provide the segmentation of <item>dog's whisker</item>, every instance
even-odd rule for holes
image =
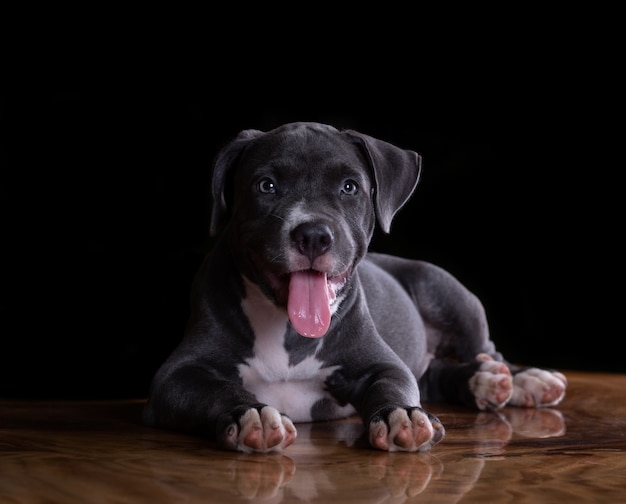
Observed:
[[[267,217],[273,217],[284,222],[287,222],[287,219],[277,214],[273,213],[270,213],[265,216]]]

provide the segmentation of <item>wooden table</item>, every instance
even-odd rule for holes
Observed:
[[[281,455],[245,455],[217,450],[208,440],[142,426],[139,417],[144,400],[72,402],[0,401],[0,503],[210,503],[253,502],[360,503],[438,503],[475,502],[494,504],[504,502],[527,503],[626,503],[626,375],[574,372],[567,372],[569,387],[565,401],[556,409],[534,410],[507,408],[498,414],[474,412],[448,405],[430,404],[429,409],[440,417],[447,429],[447,437],[428,454],[386,453],[371,450],[363,443],[361,422],[355,418],[334,422],[299,425],[299,439]]]

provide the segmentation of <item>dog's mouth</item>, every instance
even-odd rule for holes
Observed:
[[[290,272],[289,277],[287,300],[287,308],[289,319],[294,329],[303,336],[313,338],[321,337],[328,331],[333,311],[333,306],[337,301],[338,294],[347,281],[349,270],[339,275],[331,276],[326,273],[312,269]]]
[[[287,309],[289,319],[294,329],[302,336],[314,338],[323,336],[328,330],[333,312],[336,310],[340,293],[351,273],[352,267],[340,274],[332,274],[313,269],[300,270],[279,274],[262,267],[260,261],[253,255],[253,262],[256,266],[261,285],[274,299],[277,305],[282,306]]]
[[[352,272],[354,264],[342,273],[326,272],[311,268],[280,273],[274,271],[254,253],[250,257],[260,285],[274,300],[276,304],[286,308],[291,325],[302,336],[313,338],[321,337],[328,331],[332,315],[337,308],[341,298],[341,292]]]

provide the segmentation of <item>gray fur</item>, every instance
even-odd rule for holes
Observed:
[[[143,418],[148,425],[210,434],[225,448],[247,451],[279,451],[293,442],[297,433],[292,421],[329,420],[358,412],[367,428],[372,445],[378,449],[414,451],[429,449],[443,438],[444,429],[438,419],[421,409],[421,399],[459,401],[473,408],[498,409],[514,397],[516,370],[505,361],[490,339],[485,313],[480,301],[449,273],[429,263],[367,252],[376,223],[389,233],[393,218],[413,193],[421,173],[420,155],[355,131],[343,131],[316,123],[291,123],[267,132],[245,130],[219,153],[214,163],[211,232],[221,237],[198,271],[192,291],[191,314],[184,339],[155,375]],[[324,336],[316,339],[302,337],[287,320],[286,302],[291,272],[311,268],[325,273],[337,291],[330,324]],[[564,395],[564,380],[557,376],[550,383],[557,403]],[[227,186],[233,183],[233,198],[229,202]],[[400,434],[407,425],[411,427],[408,438]]]

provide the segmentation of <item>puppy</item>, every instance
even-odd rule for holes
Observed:
[[[456,401],[479,410],[497,410],[505,406],[540,407],[557,405],[565,395],[566,379],[561,373],[533,368],[515,368],[506,361],[491,342],[484,310],[479,300],[449,273],[430,263],[367,252],[376,224],[388,234],[394,216],[413,193],[421,173],[420,155],[352,130],[340,131],[323,123],[289,123],[270,131],[245,130],[221,150],[214,163],[211,234],[220,238],[199,269],[192,288],[190,317],[183,340],[154,376],[144,414],[145,424],[212,436],[224,448],[246,452],[280,451],[296,441],[295,423],[336,419],[356,414],[363,420],[372,447],[383,451],[427,451],[444,437],[445,430],[438,418],[422,409],[420,401]]]

